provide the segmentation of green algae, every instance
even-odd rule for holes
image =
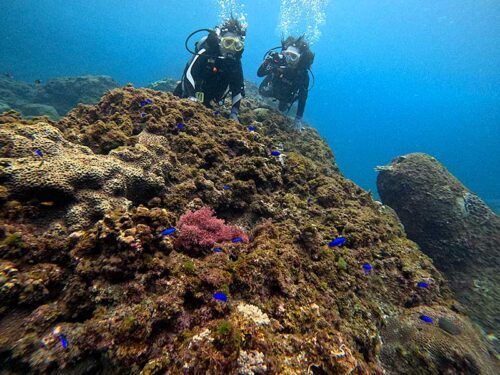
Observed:
[[[228,320],[223,320],[217,324],[214,334],[214,345],[220,350],[227,355],[232,356],[236,356],[240,350],[242,338],[241,333],[237,325],[232,322]]]
[[[341,257],[337,260],[336,264],[338,269],[346,271],[348,265],[346,261],[343,257]]]
[[[226,337],[230,334],[233,329],[233,326],[231,322],[226,320],[224,320],[217,325],[216,330],[216,334],[221,337]]]
[[[186,260],[183,264],[183,269],[186,274],[192,275],[196,275],[196,266],[193,261],[189,260]]]
[[[21,246],[23,242],[21,233],[17,233],[17,232],[7,236],[6,237],[2,242],[1,244],[5,246],[12,247],[17,247]]]
[[[131,331],[137,321],[137,317],[134,315],[129,315],[123,320],[122,327],[125,331]]]

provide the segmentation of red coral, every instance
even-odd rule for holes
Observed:
[[[192,255],[200,255],[209,252],[216,243],[230,241],[238,237],[242,239],[242,242],[248,242],[248,236],[236,226],[226,225],[224,220],[216,217],[214,211],[208,207],[204,207],[194,212],[188,212],[181,217],[178,223],[177,227],[179,231],[179,235],[176,241],[176,247]]]

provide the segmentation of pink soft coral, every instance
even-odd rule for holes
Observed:
[[[176,241],[176,247],[180,250],[184,251],[192,255],[200,255],[209,252],[213,247],[217,243],[229,241],[239,237],[244,242],[248,242],[248,236],[241,230],[235,226],[226,225],[224,220],[216,217],[214,211],[208,207],[204,207],[194,212],[188,212],[181,217],[178,223],[177,227],[179,231],[179,235]]]

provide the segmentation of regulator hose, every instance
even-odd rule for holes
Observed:
[[[185,49],[190,53],[193,55],[198,55],[200,54],[190,49],[188,44],[191,37],[200,32],[201,32],[205,31],[209,33],[214,31],[215,30],[207,29],[199,29],[194,31],[190,34],[189,34],[185,41]]]

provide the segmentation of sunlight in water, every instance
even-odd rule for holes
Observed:
[[[235,0],[217,0],[219,7],[219,20],[222,22],[233,17],[239,20],[242,25],[243,25],[245,29],[248,25],[246,19],[245,5],[240,2],[241,1]]]
[[[289,35],[300,35],[304,34],[309,42],[312,44],[319,40],[321,33],[320,28],[326,21],[325,11],[328,4],[328,0],[281,0],[280,12],[280,16],[278,28],[279,33],[285,37]]]

